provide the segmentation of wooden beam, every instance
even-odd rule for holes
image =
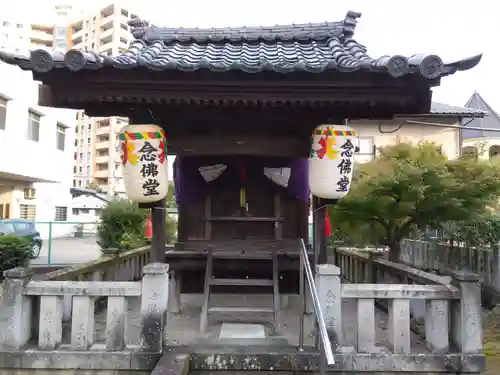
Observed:
[[[279,137],[267,135],[254,136],[246,135],[225,135],[221,136],[213,135],[197,136],[190,137],[186,136],[174,137],[168,138],[168,145],[169,153],[186,156],[195,155],[245,155],[264,156],[287,157],[307,157],[310,149],[310,143],[307,137],[302,138],[298,137]]]
[[[52,92],[52,88],[48,85],[44,84],[40,84],[38,87],[38,105],[42,106],[53,107],[55,106],[54,96]]]
[[[166,239],[165,234],[165,220],[166,216],[165,209],[165,200],[160,200],[162,201],[155,202],[152,208],[152,228],[153,236],[151,244],[150,255],[150,262],[155,262],[164,263]]]

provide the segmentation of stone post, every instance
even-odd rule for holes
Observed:
[[[376,284],[377,282],[377,268],[375,262],[383,256],[383,252],[379,251],[375,251],[373,250],[368,253],[369,259],[367,266],[365,278],[365,283],[369,283]]]
[[[321,310],[332,345],[334,349],[343,344],[342,313],[342,308],[340,268],[330,264],[324,264],[322,265],[316,265],[316,271],[315,282],[316,288],[319,298],[319,302]]]
[[[140,317],[141,319],[141,346],[144,351],[153,352],[157,353],[162,351],[163,331],[166,325],[166,321],[168,306],[169,276],[168,273],[169,265],[161,263],[152,263],[144,266],[143,271],[141,303]]]
[[[481,292],[481,288],[478,275],[467,271],[454,271],[452,277],[452,285],[458,287],[461,293],[461,298],[452,302],[451,307],[451,328],[452,340],[460,352],[465,353],[480,353],[482,350],[482,325]]]
[[[33,271],[28,268],[17,267],[3,272],[5,279],[2,286],[2,291],[0,307],[0,348],[5,349],[19,349],[28,342],[31,336],[32,310],[32,299],[28,296],[23,295],[24,288],[33,275]]]
[[[491,280],[491,286],[496,292],[500,293],[500,245],[497,244],[497,245],[492,248],[492,266],[491,273],[492,271]]]

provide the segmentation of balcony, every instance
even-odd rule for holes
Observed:
[[[81,29],[77,31],[73,31],[72,35],[72,39],[73,43],[81,42],[83,38],[83,29]]]
[[[109,139],[107,140],[97,141],[96,144],[96,150],[105,149],[109,149],[110,147],[110,143]]]
[[[101,22],[100,27],[105,30],[112,29],[113,23],[115,19],[114,15],[111,15],[101,19]]]
[[[110,127],[108,126],[99,126],[99,122],[98,124],[98,127],[96,129],[96,136],[109,134],[110,130]]]
[[[43,31],[37,30],[33,30],[30,35],[31,40],[43,43],[47,43],[48,42],[52,43],[53,39],[53,35]]]
[[[104,30],[105,29],[101,29],[100,36],[102,42],[104,43],[105,41],[108,42],[112,40],[113,36],[113,28],[111,28]]]
[[[102,169],[104,170],[97,170],[95,173],[95,177],[98,178],[108,178],[108,170],[106,169]]]
[[[97,156],[95,160],[96,160],[96,164],[108,164],[109,160],[109,155],[104,155],[106,156]]]
[[[112,51],[113,44],[112,42],[108,42],[106,43],[101,43],[100,47],[100,51],[112,50],[110,51]]]

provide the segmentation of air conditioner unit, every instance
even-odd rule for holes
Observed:
[[[24,198],[27,199],[35,199],[36,197],[36,190],[33,188],[25,188],[24,191]]]

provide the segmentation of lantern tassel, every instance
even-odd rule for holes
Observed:
[[[327,208],[325,208],[324,228],[324,235],[327,239],[328,238],[331,236],[331,225]]]

